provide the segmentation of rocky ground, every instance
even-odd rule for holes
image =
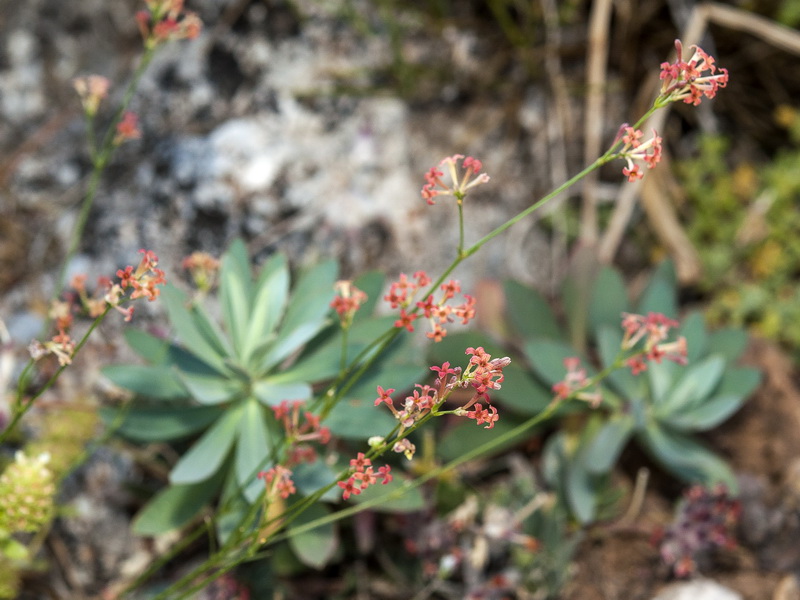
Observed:
[[[198,40],[170,44],[156,57],[130,107],[140,115],[142,139],[124,144],[105,175],[72,271],[106,275],[132,261],[141,246],[157,251],[165,270],[179,278],[181,258],[198,249],[218,254],[233,237],[243,236],[256,259],[281,250],[297,265],[326,255],[339,259],[345,276],[376,267],[390,274],[421,269],[438,272],[453,258],[457,232],[454,208],[443,201],[430,208],[419,197],[423,173],[443,157],[457,152],[480,157],[493,180],[469,198],[467,238],[476,240],[583,167],[588,9],[579,2],[562,3],[560,19],[548,1],[510,10],[517,28],[503,30],[486,2],[447,3],[440,13],[424,2],[417,11],[396,2],[296,0],[188,0],[207,25]],[[18,363],[25,359],[23,347],[38,333],[90,172],[81,110],[70,81],[94,72],[112,79],[111,103],[117,101],[141,51],[134,15],[139,1],[0,0],[0,316],[10,331]],[[790,578],[800,570],[796,536],[800,527],[799,399],[794,365],[774,346],[755,345],[750,360],[767,371],[767,383],[740,414],[713,436],[713,443],[728,456],[741,475],[744,511],[739,550],[728,552],[709,576],[748,599],[788,600],[800,597]],[[123,486],[141,474],[138,458],[102,448],[64,486],[62,501],[69,511],[45,543],[50,575],[31,584],[29,598],[96,597],[138,570],[163,548],[128,534],[131,505]],[[766,157],[782,142],[770,111],[795,97],[799,78],[780,76],[797,68],[794,56],[764,41],[715,24],[704,39],[733,74],[728,94],[700,112],[676,108],[664,128],[670,155],[688,155],[697,131],[720,128],[740,137],[734,152]],[[686,20],[671,2],[645,10],[618,8],[609,43],[608,97],[599,126],[604,145],[612,140],[619,124],[641,114],[652,96],[657,69]],[[467,290],[486,277],[514,277],[548,291],[559,283],[575,234],[580,190],[575,190],[487,246],[456,273]],[[652,598],[666,579],[655,550],[639,530],[592,535],[580,551],[577,569],[565,598]],[[118,336],[121,325],[110,323],[48,403],[103,389],[95,368],[126,355]],[[647,264],[641,239],[651,234],[638,207],[633,217],[636,234],[622,242],[617,257],[633,273]],[[624,184],[617,165],[602,172],[592,187],[604,208],[620,195]],[[667,519],[671,500],[656,486],[642,509],[642,523]],[[153,304],[136,316],[140,325],[158,323],[161,309]]]

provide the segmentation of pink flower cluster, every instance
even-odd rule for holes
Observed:
[[[455,318],[461,319],[461,324],[466,324],[475,317],[475,310],[476,299],[469,295],[464,295],[465,301],[457,305],[452,305],[448,303],[461,289],[459,282],[453,279],[439,287],[443,294],[437,302],[432,294],[424,300],[417,301],[415,305],[429,321],[431,331],[427,333],[427,337],[437,342],[441,341],[447,334],[445,327],[447,323],[453,322]],[[400,308],[400,318],[394,323],[394,327],[403,327],[410,331],[414,331],[413,322],[421,315],[415,310],[407,310],[412,306],[414,297],[417,291],[431,283],[430,277],[423,271],[417,271],[411,280],[402,272],[399,279],[391,285],[389,292],[384,298],[390,305],[394,309]]]
[[[317,454],[313,446],[308,443],[314,441],[324,445],[328,443],[331,437],[329,428],[321,426],[319,416],[303,410],[305,403],[301,401],[290,402],[285,400],[273,409],[276,420],[281,423],[285,431],[288,451],[288,456],[285,463],[290,466],[304,462],[311,463],[316,460]]]
[[[338,314],[343,327],[348,327],[352,322],[353,317],[362,304],[367,300],[367,294],[353,285],[351,281],[343,281],[336,282],[335,287],[337,294],[331,302],[330,305]]]
[[[338,486],[343,490],[342,496],[344,500],[349,499],[351,495],[359,495],[363,490],[376,483],[382,478],[381,484],[385,485],[392,481],[393,477],[390,472],[392,467],[385,465],[379,468],[376,473],[370,459],[366,457],[363,453],[359,452],[356,459],[351,459],[350,464],[353,473],[347,480],[338,482]]]
[[[421,195],[429,205],[435,204],[434,197],[442,195],[454,196],[460,205],[463,200],[467,191],[471,188],[489,181],[490,177],[486,174],[480,174],[482,167],[481,161],[470,156],[465,158],[463,154],[458,154],[444,158],[437,167],[431,167],[425,176],[426,184],[422,187]],[[450,184],[445,183],[442,179],[444,173],[439,167],[446,165],[450,176]],[[463,158],[461,167],[464,171],[463,175],[459,176],[457,165]]]
[[[136,269],[130,265],[122,269],[118,270],[116,274],[120,281],[118,291],[113,288],[110,293],[119,298],[122,291],[130,287],[133,291],[130,296],[131,300],[143,297],[153,302],[159,295],[160,291],[157,286],[163,285],[166,281],[163,270],[157,268],[158,258],[153,251],[139,250],[144,255]],[[110,300],[107,294],[107,299],[111,305],[117,305]]]
[[[284,499],[297,492],[296,488],[292,480],[292,471],[287,468],[280,465],[277,465],[267,471],[260,471],[257,477],[264,480],[267,490],[266,495],[268,499],[272,499],[277,495]]]
[[[653,168],[662,158],[662,140],[653,129],[653,135],[648,141],[642,141],[643,132],[625,124],[620,129],[620,134],[623,142],[623,146],[618,155],[626,160],[627,165],[622,171],[623,175],[627,176],[629,183],[642,178],[643,174],[640,163],[645,163],[648,169]]]
[[[682,60],[683,52],[680,40],[674,40],[678,59],[673,63],[665,62],[661,64],[660,78],[662,83],[660,99],[666,102],[670,102],[682,100],[686,103],[699,106],[703,96],[710,99],[715,96],[719,88],[724,88],[728,81],[728,69],[716,67],[714,58],[695,45],[689,48],[694,51],[688,61]]]
[[[193,39],[198,36],[202,28],[202,22],[194,12],[183,12],[184,0],[145,0],[148,9],[137,12],[136,20],[146,47],[151,48],[170,40]]]
[[[141,132],[138,125],[138,117],[133,111],[126,111],[116,126],[116,132],[114,140],[114,145],[119,145],[126,141],[141,138]]]
[[[194,283],[200,291],[205,292],[209,291],[213,286],[218,272],[220,263],[218,259],[205,252],[200,251],[196,251],[182,260],[182,267],[189,271]]]
[[[564,359],[563,363],[567,371],[565,378],[552,386],[552,391],[556,394],[556,398],[560,400],[565,400],[574,395],[576,399],[582,400],[588,402],[595,409],[602,401],[602,396],[598,390],[591,391],[585,390],[591,383],[585,369],[581,368],[581,362],[579,357],[569,357]]]
[[[670,329],[679,326],[678,322],[659,313],[650,312],[647,316],[627,313],[623,313],[622,326],[624,333],[621,349],[626,350],[634,348],[639,342],[644,341],[644,352],[629,359],[626,364],[635,376],[647,369],[646,361],[654,361],[659,363],[664,359],[669,360],[681,365],[687,364],[687,346],[685,337],[681,336],[674,341],[666,342]]]
[[[96,113],[102,100],[107,97],[110,83],[107,78],[97,75],[91,75],[74,79],[73,84],[74,88],[78,94],[85,112],[89,117],[93,117]]]
[[[166,281],[163,271],[157,268],[158,257],[151,251],[139,250],[144,255],[136,269],[130,265],[116,272],[120,282],[116,283],[106,277],[99,277],[95,293],[90,296],[86,286],[86,276],[81,274],[73,277],[70,283],[71,289],[66,295],[66,299],[54,301],[48,315],[54,322],[57,333],[49,340],[43,343],[36,340],[32,341],[28,349],[33,359],[37,360],[49,354],[55,355],[60,365],[65,366],[71,364],[76,345],[68,333],[73,324],[74,314],[82,313],[91,318],[99,318],[110,306],[124,315],[126,322],[131,320],[134,308],[130,306],[124,309],[120,306],[125,296],[125,289],[130,287],[134,290],[129,297],[131,301],[143,296],[153,301],[160,292],[156,286],[163,285]]]
[[[416,384],[414,392],[405,398],[398,409],[390,395],[396,390],[392,389],[386,390],[379,385],[377,389],[379,396],[374,402],[375,406],[386,404],[401,425],[400,436],[403,431],[412,427],[424,417],[433,411],[438,410],[454,389],[472,387],[475,391],[470,400],[454,412],[459,415],[475,420],[478,425],[486,424],[485,428],[491,429],[499,418],[496,408],[490,404],[488,392],[493,389],[499,389],[504,378],[503,368],[511,363],[508,357],[493,359],[482,347],[474,348],[469,347],[465,352],[471,356],[467,369],[452,367],[448,361],[440,366],[429,367],[438,375],[433,386]],[[395,447],[393,451],[408,453],[406,447],[399,449]],[[487,403],[485,409],[479,401]]]

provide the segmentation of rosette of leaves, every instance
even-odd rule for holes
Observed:
[[[329,381],[340,371],[343,350],[351,360],[391,325],[390,318],[371,315],[383,284],[383,275],[371,274],[357,282],[371,298],[359,311],[343,347],[341,327],[329,307],[338,270],[334,261],[322,262],[300,273],[292,288],[289,268],[285,256],[273,255],[254,277],[243,242],[236,240],[222,258],[219,276],[219,324],[204,306],[171,285],[161,292],[175,336],[174,342],[131,329],[126,335],[127,342],[147,364],[110,366],[103,371],[112,382],[137,394],[125,409],[105,412],[106,418],[118,425],[118,434],[137,442],[170,442],[181,455],[169,472],[169,487],[159,493],[142,509],[133,525],[138,534],[154,534],[185,525],[219,494],[217,529],[223,539],[264,491],[264,483],[256,475],[276,464],[284,434],[271,409],[284,401],[308,400],[307,408],[319,410],[323,403],[312,401],[322,382]],[[337,437],[360,439],[376,431],[390,431],[395,420],[364,407],[371,407],[377,380],[399,387],[408,386],[422,370],[402,337],[380,357],[369,371],[330,412],[325,423]],[[310,494],[335,479],[334,471],[320,460],[294,468],[293,479],[299,495]],[[332,552],[332,534],[325,545],[325,557],[316,556],[320,563]],[[214,295],[203,302],[213,303]],[[334,499],[335,491],[324,498]]]
[[[680,326],[671,332],[673,337],[685,336],[688,347],[688,366],[681,366],[669,361],[650,362],[646,372],[635,376],[627,368],[617,369],[600,386],[603,402],[601,410],[592,410],[584,405],[585,417],[562,429],[550,438],[545,449],[544,464],[545,476],[552,484],[560,486],[577,518],[586,523],[594,518],[606,479],[629,441],[634,440],[658,463],[682,481],[708,485],[723,483],[733,490],[736,486],[735,477],[725,461],[699,441],[696,434],[714,428],[735,413],[760,382],[760,371],[738,366],[737,361],[748,342],[744,330],[726,329],[709,332],[700,313],[692,312],[680,319]],[[636,303],[629,302],[621,275],[611,268],[601,268],[591,286],[587,301],[583,301],[581,288],[571,281],[564,288],[564,302],[569,320],[582,322],[585,338],[593,343],[582,344],[576,325],[570,328],[573,341],[593,351],[601,368],[611,367],[618,356],[623,336],[620,324],[623,311],[644,314],[655,312],[678,319],[677,290],[672,264],[666,261],[656,270]],[[552,385],[564,375],[563,358],[582,354],[553,328],[550,336],[539,336],[525,341],[523,348],[536,376],[547,385]],[[512,299],[511,312],[529,292],[518,287],[509,295]],[[529,317],[556,322],[554,315],[541,313]],[[583,357],[583,363],[592,376],[591,361]],[[545,303],[535,301],[540,310],[549,311]]]
[[[684,316],[670,337],[686,336],[688,347],[688,366],[680,366],[672,362],[650,363],[646,372],[635,376],[625,367],[614,371],[599,387],[604,402],[597,410],[578,400],[565,401],[553,415],[560,427],[548,438],[544,448],[543,469],[546,480],[557,489],[575,517],[584,523],[594,519],[599,508],[613,501],[616,492],[609,486],[609,475],[629,441],[635,441],[659,464],[684,482],[705,484],[724,483],[730,490],[736,487],[734,475],[724,460],[700,442],[696,434],[714,428],[736,412],[761,381],[759,370],[736,365],[748,339],[745,332],[736,328],[708,332],[702,315],[694,312]],[[492,395],[504,405],[500,424],[512,412],[524,417],[538,414],[553,397],[551,386],[565,376],[564,358],[578,356],[589,376],[616,362],[623,336],[621,321],[623,312],[639,313],[658,312],[676,320],[678,316],[676,282],[671,262],[658,267],[635,303],[629,299],[620,273],[609,267],[597,268],[593,278],[568,278],[562,290],[561,303],[565,311],[564,327],[543,295],[514,281],[505,283],[507,330],[517,333],[515,341],[524,356],[512,361],[501,390]]]

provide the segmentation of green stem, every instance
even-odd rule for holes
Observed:
[[[23,396],[26,382],[35,362],[32,358],[25,367],[19,379],[15,404],[12,418],[4,430],[0,434],[0,443],[4,442],[37,399],[54,384],[60,375],[69,365],[62,365],[34,395],[23,402]],[[92,332],[102,322],[112,307],[107,306],[103,313],[96,318],[90,326],[82,338],[75,347],[72,353],[72,357],[76,356],[80,349],[84,346]]]

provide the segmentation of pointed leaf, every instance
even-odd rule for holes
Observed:
[[[522,346],[526,355],[536,374],[548,385],[552,385],[563,379],[566,373],[566,369],[564,365],[564,359],[577,356],[581,358],[582,368],[586,369],[587,376],[592,376],[594,372],[591,367],[574,348],[562,342],[550,341],[529,341]]]
[[[310,322],[324,322],[329,311],[329,306],[334,294],[334,285],[338,272],[338,266],[335,261],[329,260],[320,263],[305,271],[300,275],[292,293],[292,299],[281,327],[280,339],[287,337],[296,329]]]
[[[708,334],[705,327],[705,320],[700,312],[694,311],[683,317],[680,327],[674,337],[676,340],[678,336],[685,336],[687,345],[687,359],[689,364],[692,364],[707,354]]]
[[[510,431],[522,423],[522,419],[500,412],[500,418],[492,429],[487,429],[483,426],[476,425],[474,421],[464,421],[447,430],[438,442],[437,455],[446,461],[453,460],[472,450],[478,445],[497,439],[503,439],[502,443],[495,446],[488,452],[487,456],[496,455],[530,439],[536,429],[532,429],[512,437],[504,438]],[[362,430],[361,440],[368,436]],[[375,431],[385,431],[376,427]]]
[[[748,342],[748,337],[745,330],[729,328],[715,331],[710,334],[708,340],[708,354],[718,354],[724,357],[727,361],[732,362],[738,359],[744,351]]]
[[[548,302],[536,291],[515,281],[509,280],[504,283],[507,307],[506,312],[514,333],[524,339],[529,340],[544,338],[560,340],[564,337],[557,320]]]
[[[188,437],[207,427],[221,415],[221,409],[217,407],[171,406],[139,406],[135,405],[126,409],[113,409],[107,408],[101,409],[101,414],[106,422],[113,422],[121,413],[125,417],[116,432],[129,439],[141,442],[172,441]]]
[[[623,279],[617,270],[604,265],[600,270],[594,282],[589,307],[589,321],[591,329],[596,332],[599,327],[603,326],[619,328],[623,312],[630,312],[630,307]]]
[[[195,484],[179,485],[170,486],[157,495],[140,510],[133,522],[133,530],[137,535],[148,536],[157,536],[184,526],[192,520],[214,496],[223,481],[220,475]]]
[[[219,287],[223,318],[226,327],[231,336],[236,352],[241,359],[244,342],[247,336],[250,316],[250,292],[252,285],[252,275],[244,246],[241,240],[236,240],[222,258],[219,277],[220,281]]]
[[[616,361],[621,349],[623,336],[619,327],[601,326],[597,330],[597,342],[602,365],[605,368],[611,367]],[[608,380],[614,388],[628,398],[634,398],[644,395],[647,385],[645,376],[634,376],[626,366],[610,372]]]
[[[586,465],[588,472],[596,474],[608,473],[614,466],[618,460],[621,453],[631,436],[634,428],[634,418],[628,414],[621,414],[613,417],[603,424],[593,439],[588,442]]]
[[[379,483],[371,486],[358,495],[351,496],[350,500],[355,504],[382,499],[379,503],[373,506],[372,510],[383,513],[408,513],[420,511],[427,508],[428,504],[422,494],[419,487],[404,489],[405,479],[393,471],[394,479],[386,485]],[[402,489],[402,494],[398,493]]]
[[[584,462],[576,458],[567,464],[567,475],[565,483],[565,488],[569,505],[571,510],[580,523],[585,524],[590,522],[594,519],[596,512],[596,489],[592,475],[588,470]]]
[[[379,433],[384,434],[392,429],[396,423],[386,407],[374,407],[374,402],[377,392],[370,398],[366,397],[356,398],[352,397],[336,404],[327,417],[324,423],[337,438],[364,441],[371,435]]]
[[[671,261],[664,261],[654,272],[648,285],[640,297],[637,306],[637,312],[644,315],[650,312],[660,313],[672,319],[677,319],[678,315],[676,280]]]
[[[129,346],[142,358],[152,364],[158,363],[163,361],[167,355],[169,345],[169,341],[152,335],[142,330],[130,328],[125,330],[123,334]]]
[[[189,394],[186,388],[177,377],[174,370],[170,367],[137,365],[110,365],[102,369],[102,374],[117,386],[127,389],[145,397],[161,399],[173,399],[186,398]]]
[[[170,482],[175,485],[195,483],[205,480],[214,475],[223,463],[235,439],[242,413],[241,405],[228,409],[203,435],[176,464],[170,474]]]
[[[552,392],[530,376],[521,366],[512,361],[503,371],[505,377],[501,389],[491,392],[491,398],[500,401],[505,406],[522,415],[536,415],[545,409],[552,399]]]
[[[367,299],[356,314],[353,320],[361,320],[366,319],[373,315],[376,307],[381,300],[384,283],[386,278],[385,274],[379,271],[371,271],[362,275],[355,280],[354,285],[367,294]]]
[[[273,333],[284,311],[289,293],[289,270],[284,257],[280,255],[275,255],[265,268],[267,276],[259,280],[254,299],[249,323],[242,350],[242,359],[248,361],[257,347]]]
[[[175,287],[166,284],[163,289],[161,295],[165,302],[171,323],[180,339],[186,347],[203,361],[221,373],[226,373],[224,357],[204,336],[198,329],[191,312],[185,307],[186,299],[185,295]]]
[[[302,463],[293,468],[292,479],[299,493],[305,496],[307,496],[328,485],[336,480],[336,473],[322,460],[319,459],[312,463]],[[338,501],[341,497],[341,488],[335,487],[326,492],[320,500],[323,501]]]
[[[180,377],[181,381],[189,391],[193,399],[202,404],[211,405],[224,403],[232,400],[243,393],[244,389],[242,382],[236,379],[223,378],[218,375],[207,375],[181,372]]]
[[[674,382],[679,376],[679,372],[686,368],[671,361],[663,361],[660,363],[654,363],[651,361],[648,365],[646,375],[650,384],[652,403],[658,404],[664,401]]]
[[[268,406],[278,406],[283,400],[308,400],[312,395],[312,390],[310,384],[303,382],[294,382],[292,381],[282,382],[278,379],[281,375],[277,375],[257,381],[253,384],[252,389],[253,393],[259,401]]]
[[[244,403],[243,416],[239,423],[239,436],[236,451],[235,469],[238,483],[242,488],[244,495],[251,503],[256,501],[264,487],[264,483],[257,479],[258,472],[264,469],[268,459],[268,434],[263,410],[257,400],[251,398]]]
[[[641,431],[642,440],[647,448],[653,453],[654,457],[679,478],[688,483],[702,483],[708,485],[723,483],[734,493],[738,487],[735,476],[724,460],[688,436],[654,424]]]
[[[715,427],[723,422],[738,410],[760,383],[760,372],[754,369],[728,369],[723,375],[722,381],[715,391],[713,396],[687,411],[681,411],[667,416],[663,420],[676,428],[697,431],[704,431]]]
[[[296,532],[297,527],[328,516],[332,512],[325,505],[318,503],[312,505],[300,514],[289,529],[289,544],[299,559],[306,565],[315,569],[320,569],[327,565],[333,556],[340,543],[335,523],[329,522],[310,530],[299,533]]]
[[[725,368],[725,360],[719,356],[711,356],[702,361],[688,367],[674,386],[667,394],[666,398],[656,405],[655,411],[658,416],[664,416],[681,412],[697,405],[707,398],[719,383]]]

